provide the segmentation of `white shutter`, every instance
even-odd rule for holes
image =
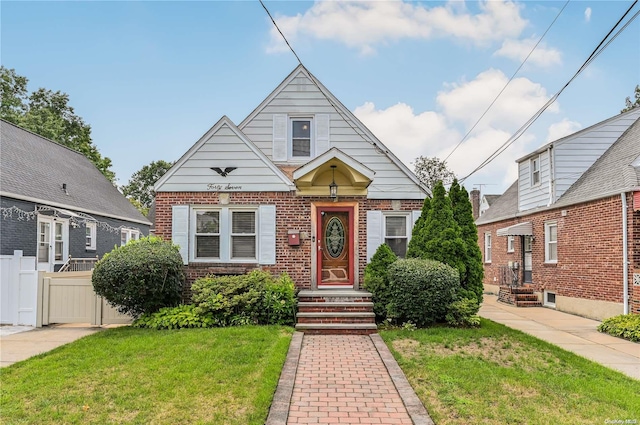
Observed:
[[[415,210],[413,211],[412,212],[412,221],[411,230],[413,230],[413,228],[421,215],[422,211],[420,210]]]
[[[172,208],[172,243],[179,246],[180,253],[183,260],[183,264],[188,265],[189,227],[189,205],[174,205]]]
[[[315,116],[316,129],[315,150],[316,157],[325,152],[329,150],[330,146],[330,114],[319,114]]]
[[[272,161],[287,161],[287,128],[288,118],[286,114],[273,114],[273,140]]]
[[[272,265],[276,264],[276,209],[275,205],[260,205],[259,210],[259,263],[265,265]]]
[[[383,216],[381,211],[367,211],[367,262],[369,262],[375,253],[379,246],[383,243],[382,226],[382,222]]]

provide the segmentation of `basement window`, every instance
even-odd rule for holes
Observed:
[[[548,291],[544,291],[544,297],[543,302],[544,300],[544,306],[555,308],[556,306],[556,294],[553,292]]]

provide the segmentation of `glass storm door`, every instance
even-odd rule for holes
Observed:
[[[532,236],[523,236],[524,248],[523,258],[524,266],[524,283],[532,283]]]
[[[40,216],[38,219],[38,235],[37,248],[38,270],[43,271],[54,271],[55,264],[63,264],[66,260],[68,256],[68,221],[62,219]]]
[[[319,209],[320,216],[318,232],[318,268],[319,272],[318,281],[319,286],[353,286],[353,209],[347,208],[328,207]]]

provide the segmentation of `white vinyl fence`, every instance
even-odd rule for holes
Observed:
[[[35,257],[23,257],[23,251],[16,250],[13,255],[4,255],[0,256],[0,323],[4,324],[36,326],[37,316],[38,280]]]

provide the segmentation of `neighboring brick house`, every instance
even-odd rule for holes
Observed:
[[[511,268],[520,281],[532,287],[543,305],[598,320],[627,312],[640,313],[640,107],[550,143],[518,160],[519,178],[476,221],[485,268],[485,291],[498,293],[501,285],[508,284],[503,278]]]
[[[365,265],[381,243],[387,242],[397,254],[404,257],[413,226],[428,191],[408,168],[399,160],[303,66],[298,66],[254,111],[237,126],[224,116],[195,143],[155,185],[155,233],[180,245],[189,285],[199,277],[207,275],[239,274],[258,268],[275,273],[287,272],[301,291],[300,303],[332,300],[370,301],[370,294],[360,291]],[[344,322],[336,316],[325,321]],[[362,328],[376,328],[370,322]],[[353,318],[369,322],[374,319]],[[342,318],[350,311],[345,307]]]

